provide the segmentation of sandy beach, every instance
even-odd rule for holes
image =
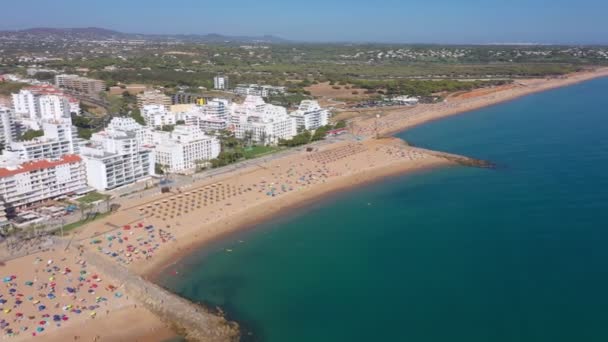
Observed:
[[[344,142],[330,145],[312,153],[306,151],[262,165],[258,165],[220,178],[195,184],[181,192],[142,199],[119,213],[85,228],[77,233],[75,240],[87,248],[92,248],[101,255],[152,279],[181,256],[207,243],[243,227],[249,227],[280,212],[304,205],[317,197],[390,175],[451,164],[447,160],[410,148],[396,138],[358,142]]]
[[[531,79],[515,80],[512,85],[480,89],[448,97],[444,102],[433,104],[421,104],[414,107],[403,107],[381,111],[373,111],[374,113],[379,112],[382,117],[378,119],[368,116],[361,119],[353,119],[351,125],[354,134],[362,136],[372,136],[376,134],[389,135],[428,122],[513,100],[526,95],[571,85],[601,77],[608,77],[608,68],[598,68],[594,70],[589,70],[567,75],[563,77],[547,79]]]
[[[47,341],[62,341],[78,339],[89,341],[96,339],[110,341],[118,340],[107,335],[106,331],[113,331],[113,336],[126,334],[138,327],[136,335],[141,335],[143,331],[153,330],[168,338],[173,334],[164,328],[160,321],[142,308],[136,309],[137,304],[123,290],[123,285],[101,274],[74,250],[56,249],[9,261],[2,266],[3,277],[0,301],[2,305],[2,315],[0,323],[5,333],[1,338],[17,341],[26,341],[38,338]],[[122,328],[120,322],[126,322],[123,316],[136,317],[128,327]],[[82,326],[99,326],[99,329],[82,329]],[[100,328],[104,326],[114,326],[117,330]],[[142,317],[146,317],[145,324],[138,324]]]
[[[2,339],[22,341],[38,338],[50,341],[80,340],[85,341],[161,341],[173,335],[164,323],[121,290],[121,284],[98,272],[78,253],[77,246],[150,279],[160,276],[171,276],[171,263],[212,241],[291,209],[303,206],[321,197],[385,177],[432,168],[450,166],[453,162],[407,145],[395,138],[369,139],[377,134],[387,135],[426,122],[510,100],[532,93],[569,85],[594,78],[608,76],[608,69],[598,69],[554,79],[517,80],[512,86],[455,95],[440,103],[385,111],[380,118],[352,119],[351,131],[360,138],[328,144],[308,153],[305,149],[270,162],[246,167],[214,178],[197,181],[185,188],[166,194],[134,200],[126,204],[116,213],[94,222],[73,233],[70,249],[56,248],[6,262],[2,268],[3,284],[0,288]]]

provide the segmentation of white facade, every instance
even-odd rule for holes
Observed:
[[[218,76],[214,77],[214,88],[218,90],[224,90],[228,88],[228,77],[224,76]]]
[[[71,113],[79,114],[80,110],[79,101],[66,95],[61,91],[51,86],[35,86],[26,88],[17,93],[12,94],[12,101],[15,118],[23,124],[31,129],[38,130],[41,126],[41,121],[46,120],[59,120],[69,118]]]
[[[16,140],[16,126],[14,120],[12,111],[8,108],[0,106],[0,143],[5,149],[12,141]]]
[[[286,91],[285,87],[265,85],[251,84],[239,84],[234,90],[235,93],[242,96],[258,96],[265,97],[284,94]]]
[[[410,97],[405,95],[403,96],[397,96],[392,98],[392,101],[400,104],[407,105],[414,105],[418,104],[419,100],[419,99],[415,97]]]
[[[37,118],[38,108],[38,102],[34,93],[30,90],[26,89],[22,89],[19,93],[13,93],[12,95],[13,109],[15,114],[20,117],[35,119]]]
[[[38,98],[39,104],[39,117],[43,120],[59,120],[70,116],[70,103],[67,97],[56,95],[43,95]]]
[[[192,108],[187,112],[182,113],[182,116],[187,125],[193,125],[199,127],[204,132],[212,132],[227,129],[230,116],[230,105],[227,100],[219,99],[213,99],[206,104],[201,106],[196,106]]]
[[[290,115],[296,119],[298,129],[315,130],[320,127],[327,125],[329,121],[329,111],[320,107],[317,101],[311,100],[303,100],[300,105],[298,109],[290,114]]]
[[[154,151],[141,143],[143,134],[143,127],[130,118],[113,118],[105,131],[93,134],[90,143],[82,148],[81,153],[86,165],[88,184],[98,190],[106,190],[123,186],[148,177],[154,174],[155,160]]]
[[[59,158],[63,155],[73,153],[74,149],[70,141],[65,140],[61,141],[41,138],[30,141],[11,142],[10,147],[10,151],[5,151],[6,154],[10,152],[18,155],[21,160],[52,159]]]
[[[156,162],[164,166],[167,172],[174,173],[178,173],[193,170],[196,166],[196,161],[207,161],[216,158],[220,153],[220,141],[215,137],[205,135],[197,126],[177,125],[171,134],[165,134],[168,132],[152,132],[150,136],[151,142],[155,143]]]
[[[5,165],[0,169],[0,201],[4,207],[19,208],[44,200],[49,199],[76,192],[86,188],[86,175],[85,166],[81,158],[76,155],[66,155],[57,159],[32,161],[19,164]]]
[[[167,111],[166,107],[162,105],[144,105],[142,108],[142,115],[148,127],[160,127],[170,125],[175,125],[177,121],[178,114],[173,112]]]
[[[80,102],[76,99],[72,98],[69,98],[69,103],[70,113],[73,113],[77,115],[80,115],[81,110],[80,106]]]
[[[261,97],[255,96],[248,96],[245,100],[243,104],[234,104],[232,109],[231,128],[237,139],[244,139],[250,136],[253,141],[265,144],[277,144],[280,138],[287,140],[293,138],[297,134],[296,119],[288,115],[285,108],[265,103]]]
[[[76,130],[68,119],[61,121],[44,121],[41,127],[45,135],[29,141],[12,141],[8,146],[6,153],[10,153],[18,156],[23,161],[29,161],[39,159],[57,159],[68,154],[75,154],[79,152],[78,141]]]
[[[128,117],[115,117],[109,123],[106,130],[111,131],[137,131],[143,129],[143,127],[133,119]]]

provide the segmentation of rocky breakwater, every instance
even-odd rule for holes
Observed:
[[[414,149],[424,153],[445,159],[460,165],[472,167],[482,168],[495,169],[496,165],[493,163],[488,161],[450,153],[431,150],[415,147],[411,147]]]
[[[124,267],[116,264],[94,252],[84,250],[83,257],[99,271],[123,284],[125,293],[138,301],[146,308],[159,317],[177,332],[189,341],[221,342],[232,341],[238,341],[240,337],[239,327],[237,323],[228,321],[220,315],[215,314],[203,307],[178,296],[149,281],[131,272]]]

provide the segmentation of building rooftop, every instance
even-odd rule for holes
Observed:
[[[82,160],[78,155],[65,155],[60,158],[55,160],[39,160],[31,162],[27,162],[20,164],[17,166],[11,166],[0,168],[0,177],[6,177],[13,176],[18,174],[23,173],[49,168],[60,165],[78,162]]]

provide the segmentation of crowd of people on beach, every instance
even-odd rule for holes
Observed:
[[[2,285],[0,289],[0,307],[1,313],[0,328],[5,338],[27,335],[34,338],[54,329],[59,328],[74,320],[83,319],[92,319],[104,312],[108,314],[113,302],[124,301],[123,294],[118,287],[103,279],[101,275],[93,271],[81,256],[73,253],[61,253],[66,256],[59,260],[51,259],[56,253],[46,252],[22,258],[18,267],[12,267],[13,272],[2,275]]]
[[[98,237],[92,238],[90,244],[96,246],[97,251],[114,259],[119,263],[126,265],[139,260],[148,260],[152,258],[157,250],[164,244],[175,241],[173,234],[167,230],[161,229],[156,229],[154,225],[146,225],[142,222],[132,225],[124,225],[121,230],[115,230]]]
[[[313,186],[327,183],[332,179],[377,166],[389,165],[394,162],[411,161],[427,157],[424,153],[389,140],[373,144],[358,142],[347,142],[294,157],[258,166],[257,170],[249,171],[241,176],[219,182],[189,188],[185,191],[171,194],[133,207],[131,215],[139,217],[136,223],[124,224],[131,216],[124,216],[124,221],[115,221],[111,224],[116,228],[111,231],[89,238],[88,245],[120,264],[127,266],[147,262],[173,242],[186,231],[194,231],[193,226],[200,227],[200,233],[220,232],[223,228],[212,224],[223,219],[231,219],[235,212],[293,192],[301,192]]]

